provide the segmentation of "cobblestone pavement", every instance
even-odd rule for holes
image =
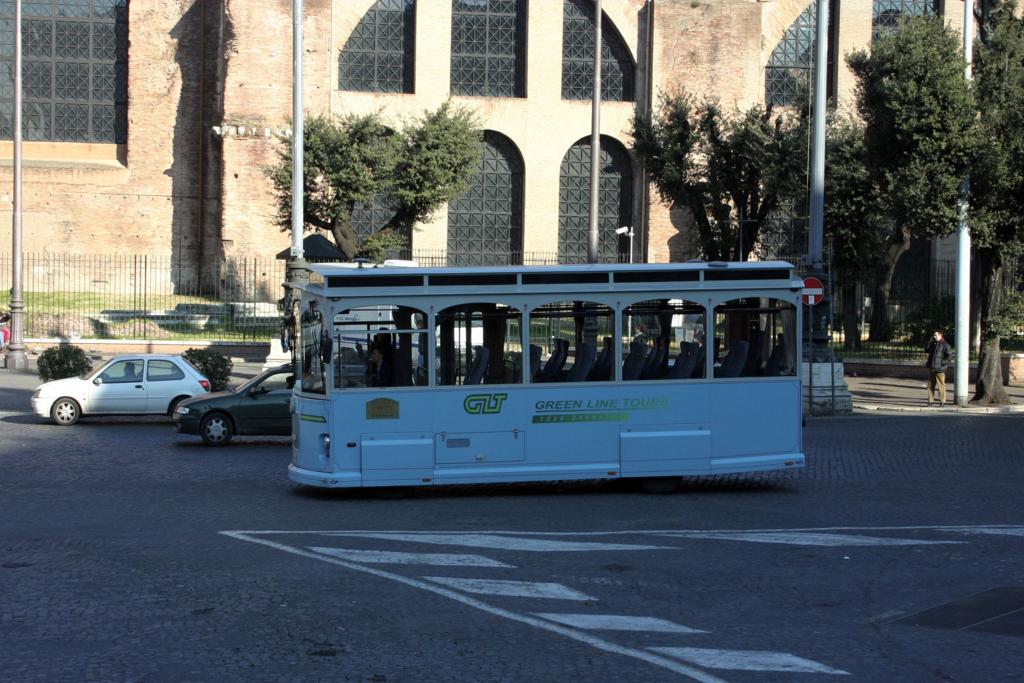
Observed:
[[[955,630],[899,622],[923,611],[992,590],[1005,611],[1019,598],[1024,529],[1018,498],[1024,478],[1021,416],[944,414],[874,415],[809,420],[804,435],[809,467],[799,472],[692,479],[676,495],[648,496],[621,482],[421,489],[399,498],[372,492],[323,492],[298,488],[286,480],[287,440],[251,438],[224,449],[206,449],[193,437],[177,436],[164,418],[91,420],[69,429],[47,425],[24,409],[33,384],[0,377],[0,680],[521,681],[827,680],[976,681],[1015,680],[1024,666],[1024,630],[1007,618]]]

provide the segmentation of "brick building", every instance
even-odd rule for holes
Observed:
[[[224,261],[251,255],[270,257],[289,243],[275,223],[271,188],[263,169],[273,161],[291,112],[291,0],[23,0],[25,131],[24,235],[26,252],[146,254],[168,258],[185,278],[212,272]],[[486,262],[558,251],[561,261],[581,261],[589,207],[590,61],[594,15],[592,0],[305,0],[304,104],[310,114],[381,111],[393,121],[436,107],[447,98],[475,110],[485,129],[485,169],[468,193],[413,232],[413,251],[448,252],[450,262]],[[630,152],[629,122],[635,107],[648,112],[660,91],[681,88],[741,109],[766,98],[784,104],[807,74],[813,56],[814,6],[809,0],[604,0],[602,255],[611,259],[629,248],[613,231],[619,226],[635,227],[637,260],[664,261],[685,257],[679,217],[646,188],[642,171]],[[907,13],[945,12],[951,25],[962,21],[962,3],[955,0],[832,0],[830,87],[842,106],[853,88],[841,54],[870,44],[872,32]],[[13,1],[0,4],[0,138],[11,140]],[[0,142],[3,211],[0,216],[0,244],[10,244],[11,143]],[[367,232],[378,214],[368,207],[357,216],[357,229]]]

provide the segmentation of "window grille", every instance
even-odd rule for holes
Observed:
[[[415,0],[378,0],[366,13],[351,34],[339,57],[339,87],[343,90],[371,92],[402,93],[414,93],[415,17]]]
[[[562,80],[562,98],[572,100],[590,100],[593,91],[594,27],[594,6],[591,0],[564,0],[563,11]],[[628,49],[607,17],[602,17],[601,101],[634,101],[635,66]]]
[[[451,61],[450,85],[452,95],[502,97],[525,97],[526,0],[452,0]]]
[[[765,100],[767,104],[785,106],[798,104],[808,98],[811,90],[817,25],[816,3],[812,2],[789,27],[769,57],[765,72]]]
[[[388,223],[396,215],[396,206],[387,196],[379,195],[370,203],[358,204],[352,209],[351,224],[357,240],[360,244]]]
[[[616,228],[632,225],[632,188],[633,178],[630,157],[621,144],[610,138],[601,137],[601,158],[599,225],[599,260],[603,262],[625,261],[628,256],[628,238],[616,234]],[[591,150],[590,139],[586,138],[573,145],[565,155],[561,164],[559,196],[559,234],[558,247],[559,261],[563,263],[586,263],[590,216],[590,202]]]
[[[522,258],[523,196],[523,163],[519,152],[507,138],[487,130],[484,137],[484,153],[477,173],[468,191],[449,204],[447,251],[449,264],[455,266],[513,264],[520,263]]]
[[[127,142],[127,0],[24,0],[22,7],[23,71],[23,136],[30,141],[82,142],[123,144]],[[14,2],[0,2],[0,139],[13,138],[14,60]]]
[[[872,41],[880,36],[897,29],[900,22],[904,17],[913,16],[922,16],[935,14],[940,11],[939,3],[935,0],[874,0],[872,16]]]

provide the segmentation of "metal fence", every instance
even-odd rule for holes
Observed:
[[[223,261],[200,282],[193,263],[180,263],[170,258],[139,255],[31,254],[23,256],[23,290],[26,304],[25,338],[175,340],[205,339],[231,341],[266,339],[276,334],[280,320],[277,305],[285,275],[285,261],[268,258],[242,258]],[[509,265],[546,265],[559,263],[557,252],[524,252],[501,257],[490,254],[454,254],[442,249],[395,252],[386,257],[413,260],[422,266]],[[12,255],[0,253],[0,309],[9,309]]]
[[[218,265],[201,286],[196,277],[194,264],[179,264],[170,258],[138,255],[25,254],[23,287],[26,301],[26,338],[191,339],[243,340],[266,339],[276,334],[279,321],[277,303],[285,273],[284,261],[266,258],[230,259]],[[884,272],[857,272],[855,282],[844,281],[839,272],[833,279],[832,340],[837,355],[914,360],[920,358],[929,334],[936,328],[947,330],[952,338],[955,309],[955,263],[940,261],[929,263],[904,264],[895,272],[885,310],[880,310],[876,287],[884,278]],[[410,259],[426,267],[472,265],[551,265],[560,262],[556,252],[528,252],[509,255],[456,254],[440,249],[389,253],[390,258]],[[0,254],[0,310],[10,307],[11,256]],[[1024,268],[1013,264],[1005,269],[1006,287],[1024,289]],[[1005,340],[1004,349],[1024,349],[1024,334]],[[803,270],[801,255],[778,255]],[[887,331],[879,335],[880,323]]]
[[[219,265],[202,284],[197,280],[194,264],[180,264],[167,257],[130,255],[26,254],[23,261],[23,289],[26,303],[25,330],[26,338],[188,339],[244,340],[266,338],[275,333],[279,322],[276,301],[281,296],[284,262],[265,258],[230,259]],[[0,283],[11,283],[11,255],[0,255]],[[0,294],[0,308],[9,308],[10,292],[6,287]]]
[[[832,312],[834,350],[839,357],[868,357],[923,362],[925,348],[934,330],[943,330],[951,343],[955,333],[956,303],[955,295],[956,265],[954,261],[935,261],[896,268],[887,299],[883,304],[878,287],[885,282],[886,273],[882,270],[857,272],[855,282],[845,281],[838,273],[833,284],[834,297]],[[980,304],[980,293],[975,282],[971,292],[972,326],[969,336],[972,341],[971,357],[976,356],[976,345],[978,341],[977,308]],[[1019,264],[1009,264],[1004,271],[1004,288],[1019,290],[1024,289],[1024,279]],[[1024,330],[1003,340],[1003,350],[1019,350],[1024,348]]]

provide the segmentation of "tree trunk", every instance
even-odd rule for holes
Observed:
[[[872,317],[869,335],[869,341],[876,342],[886,342],[891,341],[893,334],[892,327],[888,318],[888,301],[896,266],[900,258],[910,247],[910,235],[908,231],[900,229],[897,234],[901,237],[900,241],[891,243],[887,249],[884,261],[884,278],[876,284],[872,299]]]
[[[860,347],[860,333],[857,294],[858,286],[855,280],[847,279],[841,287],[842,295],[842,315],[844,338],[844,351],[857,351]]]
[[[350,261],[356,257],[358,253],[358,246],[352,229],[350,220],[334,220],[331,225],[331,232],[337,247],[345,256]]]
[[[1003,385],[1003,381],[1000,344],[1001,338],[992,324],[1001,312],[1003,295],[1003,270],[1001,258],[991,250],[979,250],[982,273],[982,352],[979,360],[978,375],[973,401],[983,405],[1008,404],[1010,401]]]

